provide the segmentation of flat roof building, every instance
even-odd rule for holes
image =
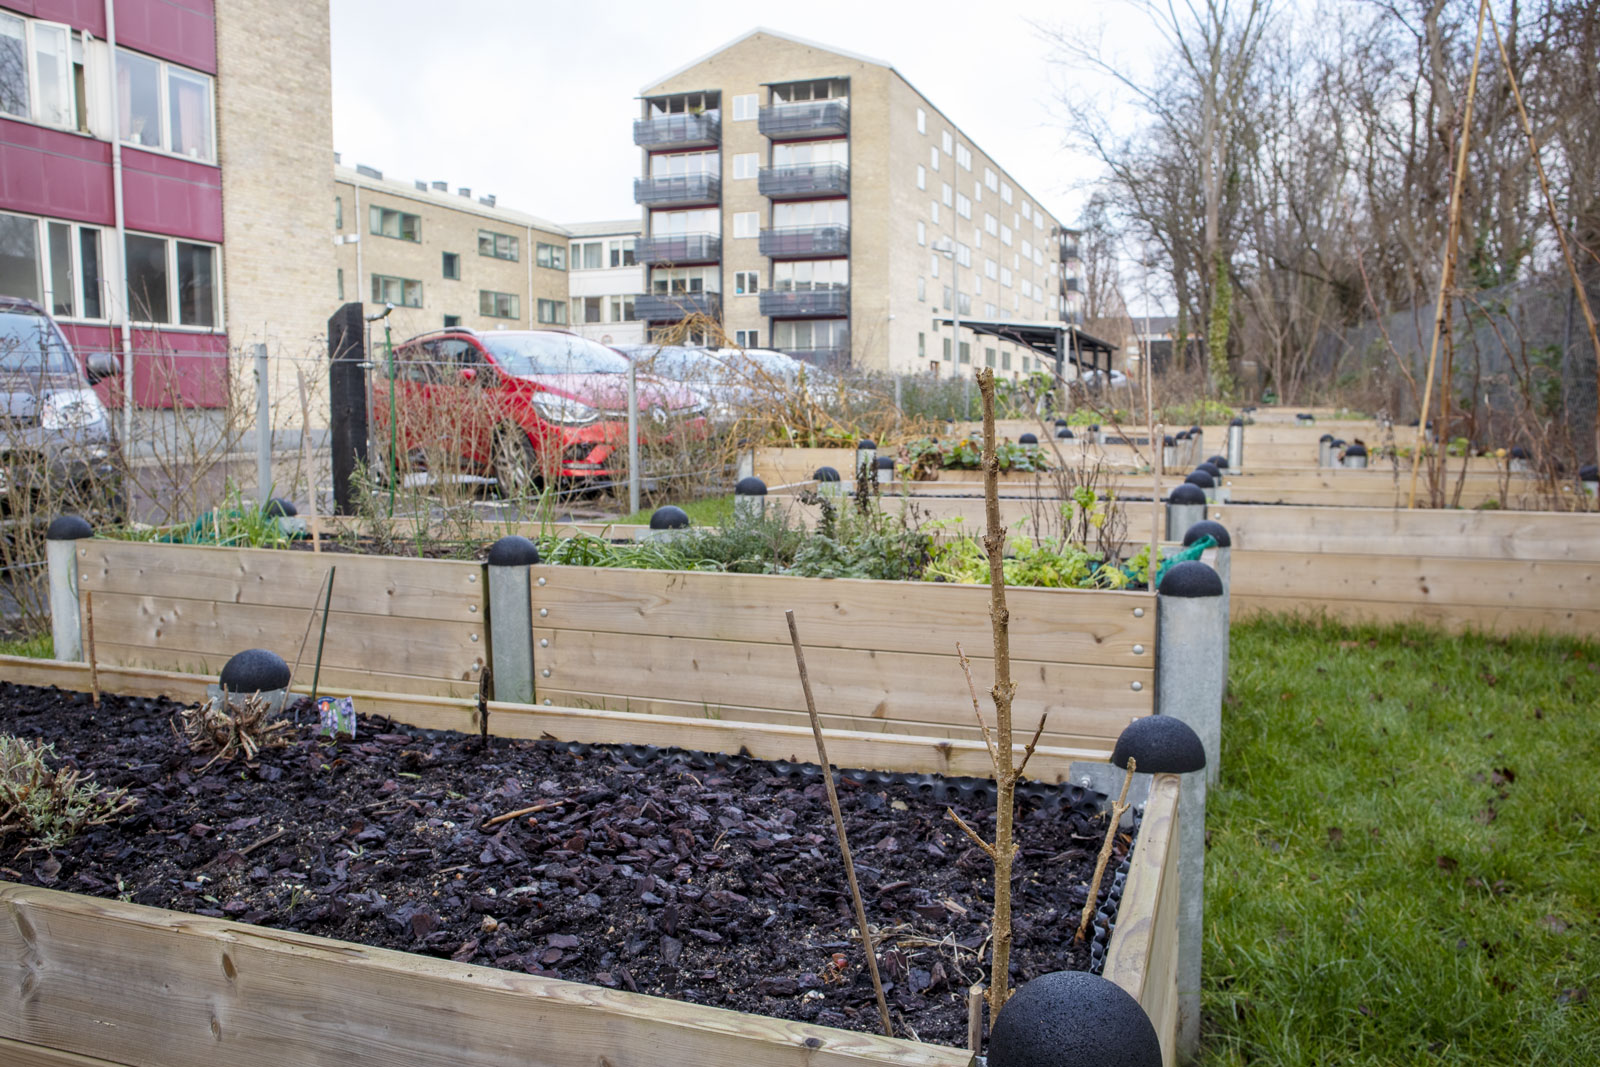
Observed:
[[[1077,237],[888,63],[759,28],[645,87],[632,137],[641,150],[641,171],[633,189],[642,214],[637,257],[648,275],[634,312],[653,329],[668,327],[695,313],[716,318],[736,344],[776,348],[821,364],[882,371],[969,374],[984,364],[1012,377],[1043,367],[1026,347],[963,332],[959,344],[938,320],[956,310],[962,318],[1078,321]]]
[[[635,313],[636,298],[644,290],[644,274],[635,257],[635,246],[641,227],[636,219],[567,224],[565,229],[570,238],[568,261],[571,330],[583,336],[607,344],[621,345],[643,343],[646,329]]]

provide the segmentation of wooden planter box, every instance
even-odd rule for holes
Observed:
[[[0,966],[16,978],[0,989],[0,1061],[25,1067],[272,1067],[282,1064],[436,1066],[735,1064],[843,1067],[878,1064],[912,1067],[963,1067],[971,1061],[967,1051],[752,1015],[66,893],[0,883]],[[1168,1065],[1175,1053],[1178,779],[1154,778],[1108,952],[1105,975],[1138,999],[1157,1027]],[[101,683],[112,691],[195,699],[207,678],[107,667]],[[19,682],[79,688],[88,682],[86,665],[0,658],[0,673]],[[582,741],[606,712],[550,712],[540,725],[557,738]],[[736,751],[750,736],[786,728],[747,725],[723,737],[723,751]],[[613,721],[614,739],[650,743]],[[451,706],[449,698],[409,698],[421,705]],[[900,740],[864,738],[857,745],[896,744]]]

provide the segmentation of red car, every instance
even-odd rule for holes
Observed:
[[[402,469],[454,470],[493,475],[504,495],[518,495],[555,480],[581,481],[602,478],[614,451],[627,449],[627,358],[611,348],[564,331],[480,331],[452,328],[410,339],[393,350],[396,463]],[[685,387],[642,376],[636,381],[642,438],[675,423],[704,432],[703,400]],[[379,457],[387,457],[390,439],[390,394],[387,362],[380,357],[380,375],[372,399],[374,435]]]

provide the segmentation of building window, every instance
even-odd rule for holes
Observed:
[[[443,324],[444,328],[451,328],[460,327],[462,321],[460,315],[455,315],[447,314],[443,316]]]
[[[848,345],[848,321],[841,319],[823,319],[819,320],[779,320],[773,323],[772,332],[773,347],[783,351],[809,351],[843,349]]]
[[[567,325],[567,309],[565,301],[540,298],[537,302],[537,310],[538,320],[541,324],[556,325]]]
[[[772,269],[773,289],[780,292],[837,290],[847,288],[849,284],[849,261],[845,259],[822,259],[809,261],[783,261],[774,263]]]
[[[382,207],[377,204],[369,207],[369,227],[371,234],[420,243],[420,216]]]
[[[606,245],[604,241],[592,241],[590,242],[573,242],[570,246],[570,256],[569,261],[572,271],[583,270],[603,269],[605,265]]]
[[[1008,268],[1000,267],[1000,281],[1003,286],[1008,287],[1012,287],[1012,271]]]
[[[1000,239],[1002,244],[1008,247],[1012,246],[1013,242],[1013,236],[1011,228],[1002,224],[1000,228]]]
[[[67,128],[80,128],[83,124],[75,112],[80,102],[76,93],[71,55],[75,43],[70,28],[62,24],[31,20],[0,12],[0,112],[38,123]]]
[[[445,251],[442,255],[442,276],[446,279],[459,280],[461,276],[460,269],[460,254]]]
[[[971,364],[971,346],[970,342],[961,342],[959,350],[960,354],[960,362],[963,364]]]
[[[519,257],[519,241],[517,236],[478,230],[478,252],[480,256],[500,259],[515,262]]]
[[[604,298],[597,296],[592,297],[576,297],[572,299],[572,322],[577,324],[603,323]]]
[[[940,207],[938,201],[932,200],[930,203],[930,214],[931,220],[934,224],[938,224],[940,220]]]
[[[1008,350],[1001,352],[1001,369],[1009,371],[1011,368],[1012,353]]]
[[[732,96],[732,120],[737,121],[753,120],[757,117],[759,106],[759,94],[752,93]]]
[[[36,300],[58,318],[104,319],[99,228],[26,216],[0,214],[0,293]],[[44,226],[44,240],[39,231]]]
[[[998,191],[998,175],[990,168],[986,167],[984,170],[984,183],[990,191]]]
[[[926,280],[924,276],[918,276],[917,281],[917,299],[920,301],[926,301]]]
[[[759,330],[752,329],[735,331],[735,340],[738,347],[749,349],[759,347]]]
[[[120,107],[119,136],[125,142],[210,163],[215,161],[213,82],[209,76],[119,48],[116,59],[116,76]]]
[[[919,163],[916,168],[916,185],[919,190],[926,190],[927,173],[926,168]]]
[[[759,271],[737,271],[735,275],[735,295],[754,295],[760,292]]]
[[[337,231],[342,231],[344,223],[343,208],[342,197],[335,196],[335,227]]]
[[[997,279],[999,270],[997,262],[991,258],[987,258],[984,265],[985,275],[989,279],[993,280]]]
[[[343,267],[336,270],[337,298],[342,304],[346,300],[345,291],[345,280]]]
[[[941,183],[941,201],[946,208],[953,205],[953,189],[949,182]]]
[[[974,181],[973,190],[973,198],[974,202],[981,202],[983,189],[982,184]]]
[[[1013,191],[1011,186],[1003,180],[1000,184],[1000,195],[1003,202],[1010,205],[1013,201]]]
[[[733,157],[733,179],[749,179],[757,177],[760,157],[758,153],[736,153]]]
[[[926,356],[926,334],[920,331],[917,336],[918,340],[917,351],[919,359],[924,359]]]
[[[940,167],[940,153],[937,146],[930,146],[930,161],[929,168],[933,171],[937,172]]]
[[[634,309],[635,297],[631,295],[610,296],[610,322],[629,322],[637,320]]]
[[[539,242],[536,248],[536,262],[538,266],[556,270],[566,270],[566,250],[564,246]],[[560,305],[564,308],[564,304]]]
[[[418,280],[372,274],[372,303],[391,303],[399,307],[422,307],[422,283]]]
[[[635,243],[633,237],[608,241],[609,265],[613,268],[635,266]]]
[[[996,350],[991,347],[985,347],[985,365],[992,370],[996,367]]]
[[[938,254],[930,254],[930,274],[936,279],[940,277],[940,262],[941,256]]]
[[[520,317],[519,296],[513,294],[484,290],[480,290],[480,314],[487,317],[509,319],[516,319]]]
[[[984,231],[993,236],[997,236],[999,229],[998,219],[993,214],[985,213],[984,220]]]
[[[970,199],[964,195],[958,193],[956,196],[956,209],[959,216],[966,219],[970,219],[972,215],[972,203]]]
[[[947,337],[942,339],[942,358],[944,362],[950,362],[952,357],[952,339]]]
[[[942,132],[941,141],[943,150],[946,155],[952,154],[953,148],[953,137],[950,131],[946,130]]]
[[[735,212],[733,216],[733,238],[753,238],[758,236],[759,230],[759,212]]]
[[[155,324],[215,327],[219,320],[218,302],[217,249],[213,246],[159,237],[129,234],[126,240],[127,300],[131,315],[136,321]]]
[[[919,134],[926,134],[926,111],[920,107],[916,109],[917,129]]]
[[[972,168],[973,161],[971,151],[966,146],[957,144],[955,154],[958,166],[970,172]]]

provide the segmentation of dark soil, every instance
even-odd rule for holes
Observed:
[[[252,762],[208,763],[179,744],[170,725],[175,703],[108,696],[96,711],[83,694],[0,685],[0,731],[53,742],[60,758],[141,799],[119,825],[93,828],[52,854],[26,850],[18,839],[0,842],[0,878],[775,1016],[863,1030],[879,1028],[820,774],[815,766],[621,746],[590,747],[496,739],[486,754],[478,738],[361,719],[358,740],[333,744],[304,727],[293,742]],[[985,979],[991,863],[945,816],[947,803],[988,837],[993,829],[992,783],[851,772],[838,789],[870,921],[885,932],[880,955],[898,1033],[964,1046],[967,985]],[[1031,786],[1019,800],[1012,980],[1090,964],[1091,947],[1072,940],[1104,825],[1089,815],[1100,798],[1077,789]],[[484,828],[488,818],[536,805],[542,810]],[[1108,886],[1132,844],[1120,834]],[[1101,955],[1108,930],[1102,916],[1093,955]]]

